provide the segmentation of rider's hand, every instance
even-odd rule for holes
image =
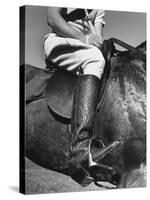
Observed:
[[[95,46],[101,50],[102,49],[102,45],[103,41],[101,37],[97,34],[95,33],[93,33],[89,35],[87,39],[87,44],[89,44]]]

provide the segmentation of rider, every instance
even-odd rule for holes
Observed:
[[[96,162],[95,163],[91,157],[92,146],[90,147],[90,142],[93,135],[93,124],[95,111],[97,102],[97,98],[99,87],[100,80],[102,76],[105,64],[105,60],[101,52],[103,40],[103,28],[105,23],[104,18],[105,11],[96,9],[92,10],[76,9],[72,8],[68,8],[48,7],[48,24],[52,29],[52,33],[45,36],[44,49],[45,54],[48,60],[58,67],[72,72],[78,74],[82,69],[82,74],[80,73],[77,84],[74,97],[72,119],[71,128],[72,136],[70,146],[71,153],[72,157],[75,162],[88,150],[89,163],[86,168],[82,163],[78,163],[81,169],[90,177],[92,175],[88,173],[91,171],[93,165],[98,166]],[[89,147],[91,150],[89,152]]]

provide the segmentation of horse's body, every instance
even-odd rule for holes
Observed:
[[[102,139],[103,143],[107,145],[114,141],[119,140],[120,144],[115,150],[111,152],[107,159],[103,161],[105,164],[113,166],[117,171],[120,176],[118,183],[118,187],[131,187],[137,181],[136,186],[142,186],[140,180],[144,173],[141,169],[141,164],[145,165],[146,155],[145,151],[146,149],[146,96],[145,63],[144,61],[133,56],[122,55],[111,59],[111,67],[113,67],[111,79],[102,105],[98,115],[98,137]],[[69,153],[68,148],[70,140],[69,122],[60,118],[50,111],[47,105],[45,96],[31,102],[26,105],[26,156],[34,162],[43,167],[60,172],[65,174],[70,175],[69,164]],[[36,71],[38,75],[38,69],[32,67],[32,71]]]

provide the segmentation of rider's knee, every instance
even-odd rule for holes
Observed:
[[[84,74],[92,74],[98,77],[98,78],[102,78],[101,77],[103,73],[105,64],[105,60],[101,52],[98,48],[95,47],[91,49],[90,48],[89,52],[87,52],[88,59],[84,62],[83,66],[82,66]]]

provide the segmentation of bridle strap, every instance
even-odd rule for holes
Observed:
[[[145,55],[140,51],[136,48],[118,39],[114,38],[112,38],[108,39],[112,41],[112,43],[114,43],[126,49],[130,52],[132,52],[134,57],[139,58],[145,61],[146,59],[146,55]],[[114,50],[117,52],[121,52],[122,51]]]
[[[126,49],[134,53],[139,53],[139,50],[138,50],[134,47],[118,39],[114,38],[110,38],[110,40],[114,43],[115,43],[120,46],[121,46]]]

